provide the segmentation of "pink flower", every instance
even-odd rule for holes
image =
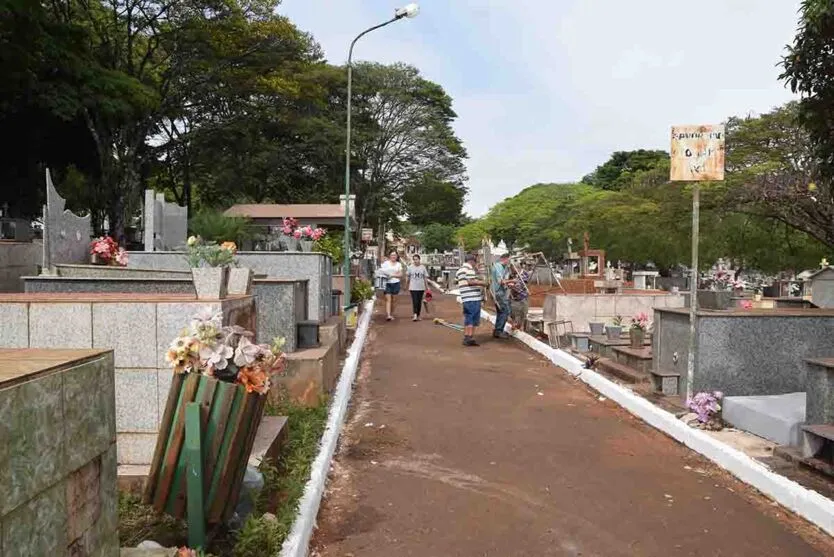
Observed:
[[[300,229],[296,229],[293,233],[294,238],[299,239],[302,237],[302,232]]]
[[[128,266],[128,252],[123,248],[119,248],[119,249],[115,256],[115,260],[118,265],[123,266]]]
[[[748,300],[744,300],[740,302],[740,305],[743,310],[744,309],[748,310],[753,309],[753,303]]]

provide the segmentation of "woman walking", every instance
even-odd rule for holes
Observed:
[[[389,257],[381,266],[380,270],[386,278],[385,293],[387,320],[390,321],[394,320],[393,313],[395,306],[395,296],[399,295],[402,275],[402,267],[399,261],[399,255],[395,250],[389,253]]]
[[[412,321],[420,321],[423,298],[426,290],[426,285],[427,271],[424,265],[422,265],[420,256],[416,254],[412,258],[413,263],[407,268],[408,285],[412,301],[413,313],[413,317]]]

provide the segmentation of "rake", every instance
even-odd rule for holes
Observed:
[[[432,321],[436,324],[441,325],[454,330],[459,331],[463,331],[464,327],[461,325],[452,323],[440,318],[436,318]]]

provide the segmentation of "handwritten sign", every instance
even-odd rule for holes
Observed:
[[[373,229],[371,228],[363,228],[361,231],[361,239],[363,242],[367,242],[372,241],[373,237]]]
[[[671,141],[671,181],[704,181],[713,180],[720,181],[724,179],[725,154],[725,130],[723,125],[704,125],[700,126],[672,126]]]

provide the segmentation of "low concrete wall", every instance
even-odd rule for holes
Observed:
[[[698,312],[697,329],[698,352],[695,361],[693,392],[719,390],[730,396],[773,395],[806,391],[805,359],[829,356],[834,352],[834,311],[817,309],[799,310],[778,310],[752,310],[708,311]],[[685,391],[689,337],[689,316],[686,310],[657,308],[655,312],[654,352],[654,369],[679,372],[681,376],[681,391]]]
[[[268,343],[278,335],[286,339],[285,351],[290,352],[295,351],[297,344],[297,322],[308,319],[308,288],[306,280],[286,281],[275,279],[254,279],[252,292],[257,298],[257,329],[256,334],[258,341]],[[89,294],[106,293],[178,294],[197,295],[189,272],[187,278],[90,278],[55,276],[24,277],[25,292],[30,293],[84,293]],[[152,274],[157,271],[141,271]]]
[[[117,447],[119,464],[150,464],[173,373],[164,358],[165,351],[180,331],[187,327],[195,314],[205,309],[223,313],[223,323],[239,325],[250,330],[256,330],[255,300],[252,296],[232,298],[217,302],[199,301],[189,295],[129,294],[0,294],[0,348],[96,349],[114,349]]]
[[[309,280],[308,314],[309,318],[323,323],[330,315],[332,275],[332,260],[328,255],[320,253],[290,252],[254,252],[238,252],[237,258],[241,266],[252,268],[256,274],[264,274],[271,278],[287,280]],[[188,264],[182,252],[129,252],[129,269],[188,270]]]
[[[0,383],[0,433],[3,447],[2,472],[0,476],[0,554],[11,555],[68,557],[81,555],[117,557],[119,553],[115,410],[113,353],[96,350],[75,351],[13,350],[0,352],[0,364],[4,369],[4,379]],[[14,366],[19,366],[24,373],[15,374]]]
[[[23,292],[24,288],[21,277],[38,274],[43,261],[43,245],[41,241],[27,242],[20,242],[0,240],[0,292]]]
[[[644,312],[651,315],[654,308],[682,308],[685,300],[682,296],[670,294],[548,294],[545,298],[543,306],[543,313],[545,321],[567,320],[572,322],[574,331],[579,332],[590,331],[589,322],[601,322],[610,323],[617,314],[627,320],[639,313]]]

